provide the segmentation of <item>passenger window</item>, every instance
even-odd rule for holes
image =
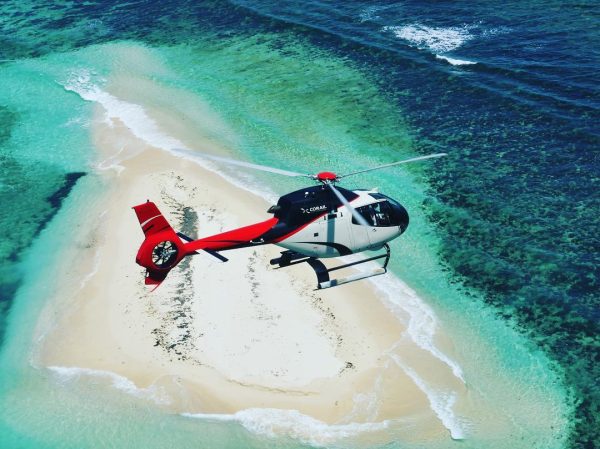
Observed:
[[[373,226],[373,222],[371,218],[372,216],[370,212],[370,205],[366,206],[356,208],[356,211],[365,219],[368,224],[368,225]],[[352,223],[357,225],[360,224],[353,215],[352,219]]]

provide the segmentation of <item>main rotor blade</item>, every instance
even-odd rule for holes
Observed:
[[[205,153],[176,148],[175,151],[191,156],[213,160],[231,165],[234,165],[257,170],[293,177],[311,177],[311,175],[294,172],[266,166],[235,160],[207,154]]]
[[[334,185],[330,183],[325,184],[330,188],[340,201],[349,209],[353,216],[360,225],[366,226],[370,226],[364,217],[355,209],[351,205],[348,201]]]
[[[428,159],[441,157],[447,155],[447,153],[438,153],[436,154],[432,154],[413,158],[395,162],[370,168],[353,172],[339,176],[337,178],[342,178],[358,174],[375,170],[383,169],[384,168],[401,164],[413,162]]]

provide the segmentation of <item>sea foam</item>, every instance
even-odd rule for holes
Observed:
[[[168,395],[159,388],[154,385],[152,385],[147,388],[140,388],[136,386],[134,382],[125,377],[110,371],[99,370],[77,367],[50,366],[46,367],[62,382],[69,382],[77,380],[83,377],[92,377],[108,379],[113,387],[126,393],[132,396],[144,399],[149,399],[159,404],[169,404],[171,401]]]
[[[427,383],[395,353],[390,356],[425,394],[430,404],[431,408],[447,430],[448,430],[453,440],[460,440],[465,438],[462,420],[455,415],[453,409],[457,396],[456,392],[445,390],[436,389]]]
[[[62,86],[67,90],[76,93],[83,99],[100,105],[106,110],[106,117],[119,120],[138,138],[152,146],[169,152],[179,157],[195,162],[204,168],[221,176],[231,183],[258,196],[262,197],[271,202],[276,201],[278,197],[273,191],[260,184],[250,175],[237,171],[234,176],[228,175],[221,167],[217,168],[217,164],[202,157],[179,140],[163,132],[155,121],[148,115],[143,107],[134,103],[124,101],[101,89],[93,79],[93,74],[85,68],[73,72],[69,78]],[[118,166],[116,155],[110,161],[110,167]],[[104,169],[106,161],[103,161],[99,168]]]
[[[296,410],[288,410],[265,408],[252,408],[243,410],[233,414],[192,414],[186,413],[181,415],[187,417],[223,421],[236,421],[248,430],[256,434],[272,437],[279,436],[287,436],[315,446],[327,446],[362,433],[378,431],[387,429],[393,421],[388,420],[375,423],[328,424],[324,422],[303,414]]]
[[[409,287],[397,277],[392,274],[390,274],[382,279],[370,280],[374,286],[385,294],[385,298],[392,311],[397,310],[407,313],[409,317],[407,325],[407,333],[414,342],[421,348],[425,350],[449,367],[455,377],[465,384],[464,374],[459,364],[440,350],[434,343],[435,336],[439,325],[438,320],[433,310],[418,296],[416,292]]]
[[[415,291],[393,274],[388,272],[386,276],[368,279],[376,289],[382,293],[386,305],[395,315],[399,320],[407,325],[407,333],[413,342],[449,367],[454,376],[464,384],[466,383],[463,372],[459,364],[440,350],[434,342],[438,327],[438,320],[432,308],[427,305],[418,295]],[[350,255],[339,259],[345,262],[355,262],[363,257],[356,255]],[[365,264],[355,267],[358,271],[371,271],[376,262],[370,267]],[[403,317],[408,316],[408,321]]]
[[[456,66],[471,65],[477,64],[477,62],[470,61],[453,58],[451,58],[447,56],[440,55],[436,55],[436,59],[444,60],[445,61],[452,65]]]
[[[383,27],[383,31],[391,32],[397,37],[420,49],[427,49],[435,53],[443,53],[455,50],[475,37],[470,32],[470,27],[466,26],[460,27],[431,27],[419,24],[413,24],[401,26],[389,26]]]
[[[417,346],[426,351],[446,365],[457,379],[466,384],[463,372],[459,364],[437,347],[434,342],[435,336],[439,325],[438,320],[433,310],[409,287],[396,276],[389,272],[386,276],[369,279],[375,288],[381,292],[384,303],[400,321],[407,325],[406,333]],[[428,400],[431,408],[442,424],[450,433],[451,437],[456,440],[465,438],[464,421],[454,413],[454,406],[458,394],[448,387],[429,384],[413,369],[409,366],[392,349],[389,354],[391,358],[413,381],[418,388],[424,393]],[[349,262],[358,260],[359,256],[345,256],[344,260]],[[368,271],[369,267],[359,266],[359,270]]]

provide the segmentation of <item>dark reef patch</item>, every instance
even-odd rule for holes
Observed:
[[[52,207],[56,209],[60,208],[63,201],[70,192],[78,180],[87,174],[84,172],[73,172],[64,175],[64,181],[62,186],[46,199]]]
[[[19,269],[22,254],[59,210],[63,201],[69,194],[77,182],[86,173],[80,172],[62,174],[45,166],[27,166],[19,163],[9,156],[0,155],[0,163],[2,170],[0,181],[3,187],[0,191],[0,202],[2,209],[0,216],[0,225],[5,230],[0,248],[0,345],[4,339],[5,326],[11,303],[22,281],[22,275]]]

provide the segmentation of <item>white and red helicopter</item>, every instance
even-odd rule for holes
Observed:
[[[220,162],[293,177],[306,177],[320,184],[289,193],[281,197],[267,212],[274,216],[265,221],[200,239],[194,240],[173,229],[153,202],[148,202],[133,207],[146,238],[138,250],[136,262],[147,270],[144,284],[158,287],[170,271],[185,257],[203,251],[224,262],[228,260],[219,252],[268,244],[275,244],[286,249],[279,257],[270,261],[272,265],[283,267],[298,263],[307,262],[314,270],[317,276],[317,288],[322,289],[373,276],[384,274],[390,257],[390,249],[387,243],[401,235],[408,227],[409,217],[405,208],[395,200],[375,190],[348,190],[334,185],[340,180],[358,174],[406,163],[445,156],[444,152],[395,162],[341,175],[330,172],[322,172],[310,175],[203,154],[202,157]],[[372,271],[355,274],[339,279],[330,279],[329,272],[384,258],[383,266]],[[335,257],[381,249],[386,251],[381,254],[331,268],[326,267],[320,259]]]

